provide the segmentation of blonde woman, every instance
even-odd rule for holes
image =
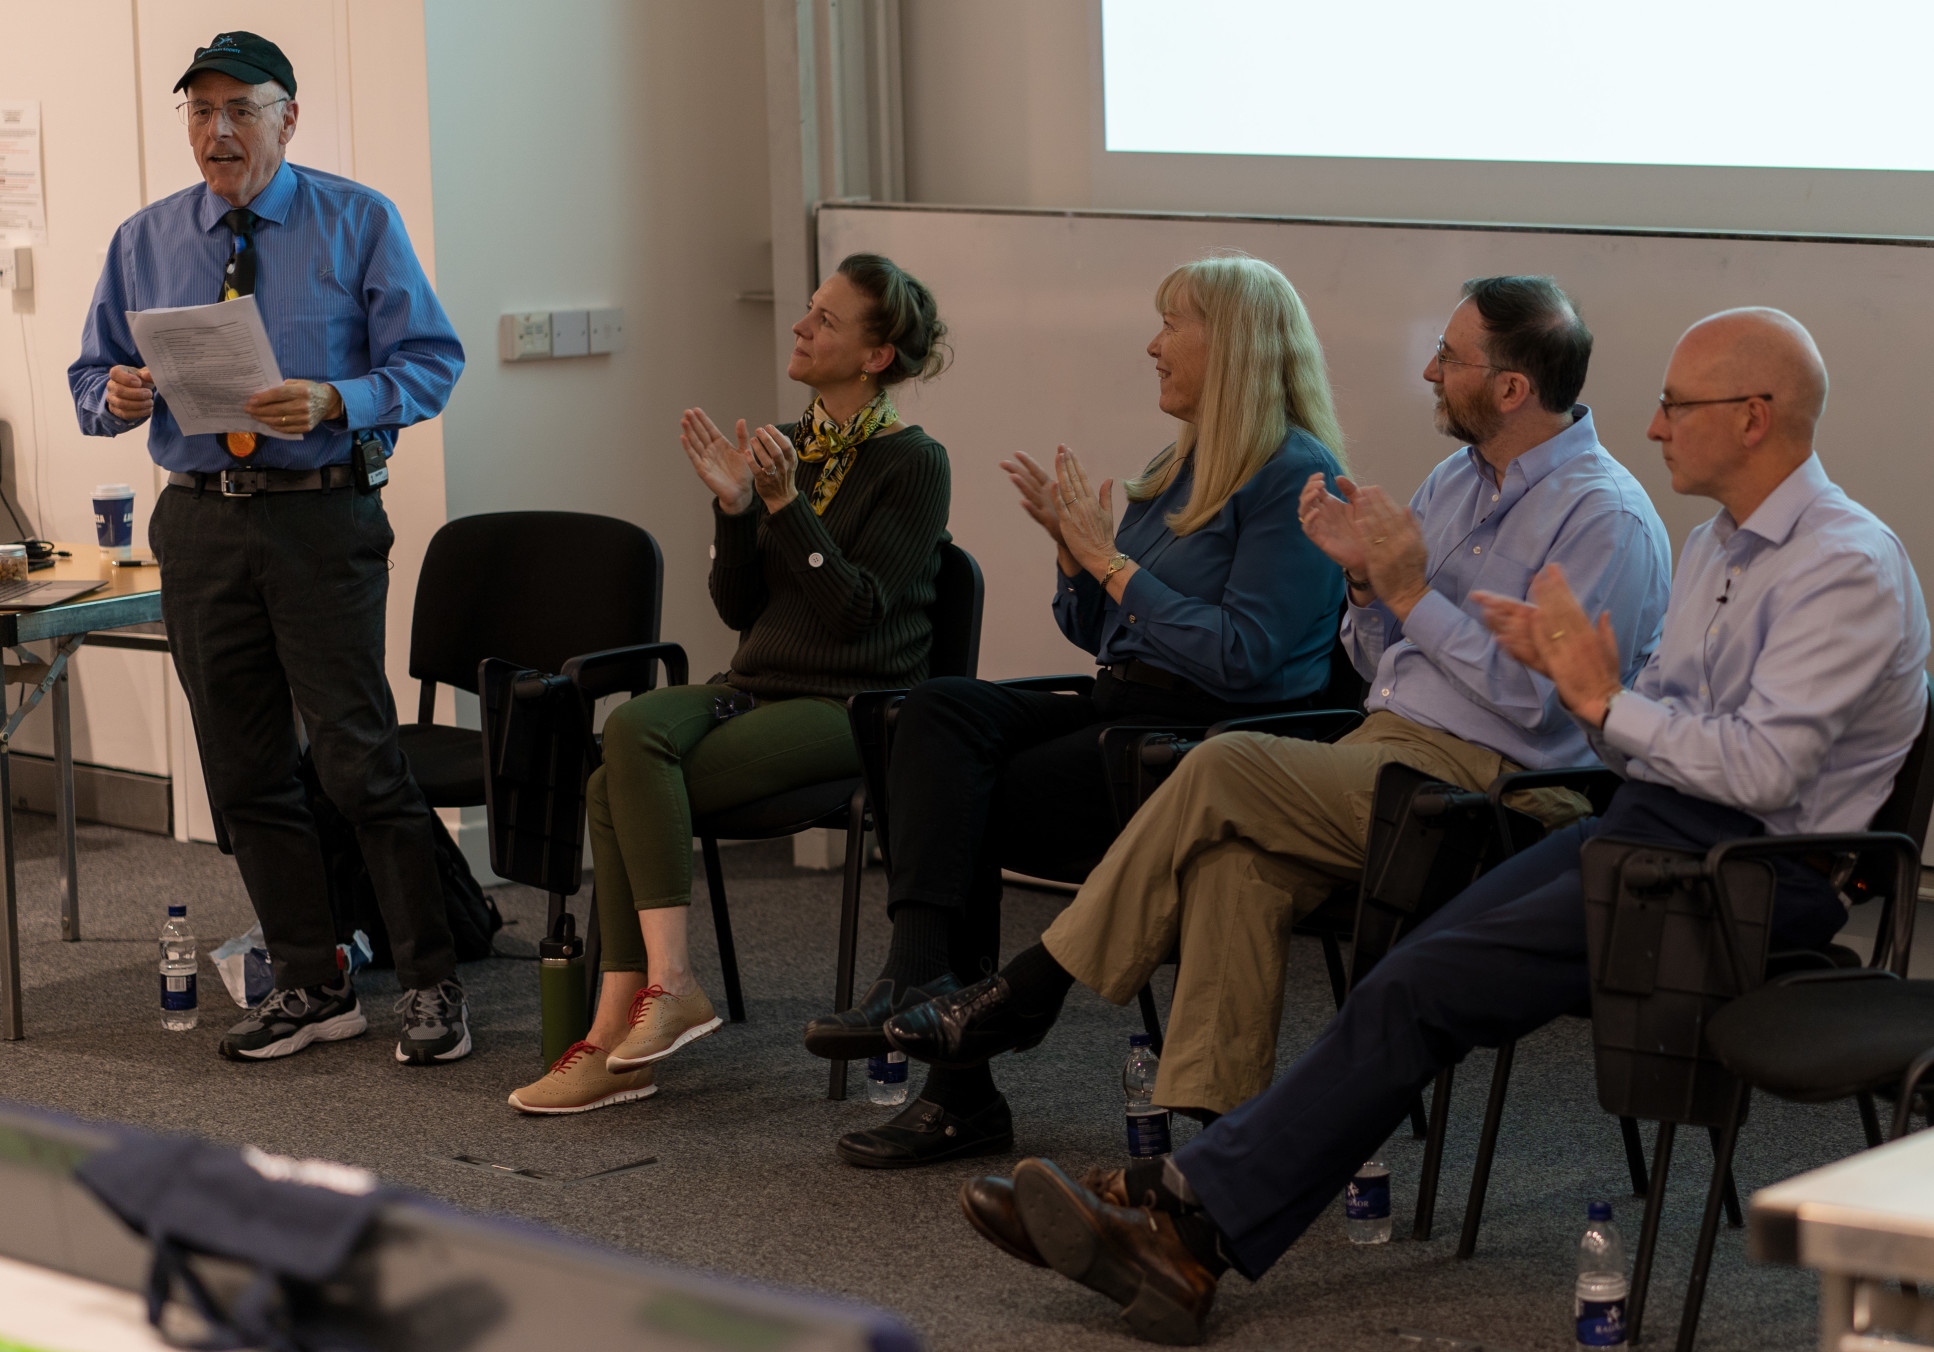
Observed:
[[[809,1051],[836,1060],[888,1054],[881,1027],[891,1016],[988,974],[996,966],[1001,868],[1078,882],[1118,833],[1097,739],[1110,723],[1205,725],[1233,717],[1310,707],[1327,684],[1344,588],[1340,572],[1302,533],[1298,498],[1311,474],[1342,474],[1342,444],[1320,347],[1298,294],[1278,269],[1248,256],[1210,258],[1175,269],[1155,291],[1162,325],[1146,350],[1154,362],[1160,408],[1180,422],[1176,440],[1125,486],[1128,505],[1116,527],[1110,480],[1095,486],[1071,449],[1058,446],[1051,470],[1020,453],[1001,464],[1020,493],[1022,510],[1052,539],[1056,558],[1054,616],[1068,639],[1095,655],[1101,667],[1089,696],[1031,691],[957,677],[925,682],[902,705],[889,772],[892,943],[885,969],[855,1009],[812,1021],[804,1036]],[[1007,1151],[1013,1142],[1009,1110],[984,1064],[968,1070],[933,1069],[920,1095],[892,1122],[842,1138],[838,1153],[857,1167],[896,1168]]]

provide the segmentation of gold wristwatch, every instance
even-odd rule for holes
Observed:
[[[1106,565],[1103,576],[1104,583],[1109,580],[1124,567],[1132,561],[1125,553],[1117,552]]]

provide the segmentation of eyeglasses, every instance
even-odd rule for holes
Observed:
[[[1510,369],[1487,363],[1470,362],[1448,356],[1443,337],[1439,336],[1435,351],[1435,360],[1441,366],[1455,365],[1494,371],[1505,371]]]
[[[1723,398],[1669,401],[1662,392],[1658,401],[1660,410],[1669,418],[1678,410],[1697,407],[1747,402],[1753,399],[1760,399],[1771,403],[1774,397],[1771,393],[1753,394]]]
[[[218,112],[224,114],[233,127],[246,128],[253,126],[273,107],[290,100],[284,96],[262,104],[240,99],[230,100],[220,105],[198,100],[185,101],[176,106],[178,116],[184,125],[199,130],[209,126]]]

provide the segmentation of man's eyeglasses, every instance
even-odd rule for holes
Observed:
[[[224,114],[231,125],[240,128],[251,127],[264,117],[269,109],[290,100],[284,96],[259,105],[243,98],[219,104],[196,100],[185,101],[176,107],[177,114],[184,125],[194,129],[201,129],[210,125],[218,112]]]
[[[1443,339],[1440,335],[1435,350],[1435,360],[1441,366],[1455,365],[1494,371],[1504,371],[1509,369],[1492,364],[1466,361],[1449,356]]]
[[[1670,419],[1677,410],[1706,406],[1748,402],[1753,399],[1760,399],[1771,403],[1774,397],[1772,393],[1742,395],[1733,397],[1691,400],[1670,400],[1662,393],[1658,399],[1659,408]]]

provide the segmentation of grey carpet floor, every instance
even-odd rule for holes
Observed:
[[[218,1059],[214,1042],[235,1015],[205,954],[251,921],[233,864],[211,848],[101,827],[82,828],[83,942],[57,941],[51,823],[23,814],[21,879],[27,1039],[0,1045],[0,1096],[77,1115],[349,1162],[476,1212],[514,1215],[649,1258],[863,1300],[899,1312],[939,1349],[1134,1348],[1106,1301],[1050,1273],[1022,1266],[978,1239],[959,1217],[953,1197],[963,1176],[1011,1168],[1013,1158],[891,1174],[852,1170],[832,1154],[834,1137],[887,1115],[862,1100],[827,1101],[824,1065],[799,1049],[799,1027],[830,1005],[839,877],[793,869],[784,844],[727,849],[726,867],[749,1015],[662,1064],[657,1097],[582,1116],[532,1120],[510,1110],[505,1093],[540,1074],[535,966],[497,958],[465,967],[477,1052],[453,1067],[409,1070],[392,1061],[389,973],[361,981],[372,1033],[271,1064],[239,1066]],[[1514,1352],[1567,1349],[1575,1247],[1589,1200],[1610,1198],[1633,1246],[1641,1205],[1629,1197],[1616,1123],[1595,1108],[1587,1024],[1574,1019],[1521,1044],[1478,1256],[1453,1260],[1492,1058],[1480,1051],[1460,1070],[1434,1239],[1406,1237],[1423,1148],[1404,1131],[1386,1145],[1401,1238],[1377,1249],[1351,1246],[1335,1208],[1259,1283],[1225,1279],[1210,1333],[1225,1348],[1479,1349]],[[1072,1168],[1122,1161],[1119,1068],[1140,1018],[1077,987],[1055,1035],[1039,1050],[995,1064],[1016,1115],[1019,1153],[1047,1155]],[[1815,1345],[1815,1282],[1810,1273],[1749,1263],[1740,1232],[1722,1231],[1700,1344],[1705,1349],[1799,1349]],[[1853,1152],[1862,1144],[1852,1106],[1798,1107],[1759,1098],[1743,1140],[1736,1174],[1745,1192]],[[1710,1165],[1700,1132],[1680,1145],[1648,1325],[1662,1343],[1675,1323]],[[204,952],[202,1026],[184,1035],[164,1032],[157,1017],[155,940],[167,901],[185,901]],[[1296,945],[1279,1055],[1286,1066],[1331,1012],[1319,949]],[[1063,903],[1059,896],[1010,887],[1005,910],[1007,952],[1029,943]],[[503,951],[529,957],[543,914],[538,893],[503,887]],[[457,1154],[575,1176],[655,1157],[646,1168],[565,1187],[523,1181],[453,1161]],[[863,981],[884,957],[883,877],[868,873],[860,967]],[[693,930],[700,980],[723,1007],[702,884]]]

